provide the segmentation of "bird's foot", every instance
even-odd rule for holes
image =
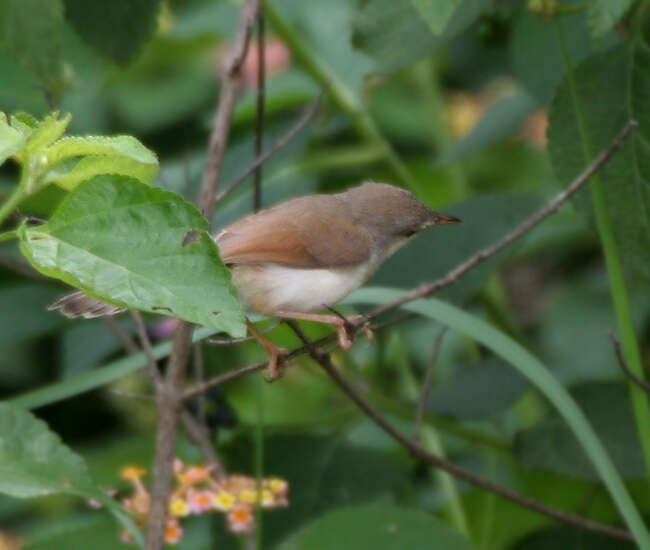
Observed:
[[[282,367],[284,362],[283,357],[289,352],[285,348],[279,347],[265,337],[251,322],[247,320],[247,325],[250,332],[269,355],[269,359],[267,364],[265,378],[267,381],[271,382],[281,377],[283,371]]]
[[[351,348],[354,342],[354,335],[357,329],[361,329],[369,340],[374,339],[374,334],[368,322],[363,315],[354,314],[346,317],[342,316],[337,319],[339,320],[333,323],[337,329],[337,335],[339,343],[342,349],[346,350]]]

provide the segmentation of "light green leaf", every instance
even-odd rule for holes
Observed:
[[[447,27],[452,17],[461,4],[461,0],[411,0],[413,5],[429,26],[434,35],[440,35]]]
[[[83,459],[64,445],[56,434],[50,431],[46,424],[29,412],[5,403],[0,403],[0,492],[17,497],[35,497],[60,492],[72,492],[89,489],[92,483]]]
[[[636,119],[640,125],[607,165],[598,172],[610,216],[615,222],[612,226],[616,243],[627,271],[650,278],[650,264],[647,260],[650,247],[650,104],[650,51],[643,43],[621,45],[607,52],[590,57],[574,70],[576,91],[581,103],[581,117],[590,139],[590,149],[595,152],[605,149],[628,119]],[[574,107],[569,81],[565,80],[557,91],[550,110],[549,149],[553,166],[559,181],[571,181],[587,164],[583,147],[580,126]],[[575,203],[580,210],[593,218],[593,210],[590,189],[577,193]]]
[[[323,516],[310,523],[279,545],[277,550],[348,550],[366,548],[377,550],[391,550],[437,548],[447,550],[471,550],[470,543],[433,516],[421,510],[381,505],[370,505],[359,507],[349,507],[338,509]]]
[[[90,136],[84,137],[71,136],[61,138],[49,147],[46,152],[50,165],[58,165],[49,171],[45,180],[48,183],[54,183],[67,190],[71,190],[80,183],[97,175],[108,174],[114,174],[133,177],[147,184],[152,183],[158,171],[158,160],[155,154],[132,136]],[[76,162],[69,161],[75,157],[84,157]]]
[[[509,363],[528,379],[554,406],[567,424],[582,447],[610,494],[617,507],[640,547],[650,549],[650,535],[631,497],[605,448],[585,415],[565,388],[537,358],[510,337],[481,319],[445,302],[432,298],[412,301],[402,306],[406,310],[431,318],[479,342]],[[344,301],[350,303],[379,304],[398,298],[402,293],[394,289],[380,288],[367,288],[356,291]]]
[[[63,118],[59,118],[59,113],[55,112],[48,115],[33,128],[29,135],[25,150],[27,155],[32,154],[40,149],[48,146],[61,137],[65,131],[71,120],[71,114],[66,114]]]
[[[631,6],[633,0],[592,0],[589,4],[588,18],[590,29],[593,35],[598,37],[603,35],[613,28]]]
[[[6,159],[10,157],[22,149],[26,141],[23,135],[17,130],[9,125],[5,113],[0,112],[0,166],[4,163]]]
[[[208,327],[220,329],[234,336],[245,335],[244,316],[228,271],[219,257],[217,248],[209,235],[207,222],[196,209],[174,193],[147,186],[135,180],[119,176],[99,176],[80,185],[63,201],[46,224],[21,228],[21,250],[35,268],[46,275],[60,279],[96,298],[123,307],[170,315]]]

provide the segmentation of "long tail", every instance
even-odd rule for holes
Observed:
[[[69,318],[75,318],[82,317],[86,319],[91,319],[110,315],[114,315],[125,310],[125,308],[108,304],[92,298],[80,291],[77,291],[63,297],[49,306],[47,310],[58,310],[64,315]]]

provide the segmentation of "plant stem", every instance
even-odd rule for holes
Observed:
[[[20,184],[9,197],[0,206],[0,224],[4,222],[8,216],[12,213],[27,195],[26,190],[26,186]]]
[[[279,36],[283,39],[307,72],[326,89],[337,106],[351,118],[358,132],[369,142],[378,146],[381,150],[384,158],[395,175],[409,188],[415,189],[415,182],[408,169],[384,137],[375,122],[364,107],[359,97],[327,64],[288,23],[276,8],[273,2],[267,1],[265,5],[265,14]]]
[[[441,489],[448,501],[450,518],[457,530],[470,539],[469,527],[458,488],[454,479],[449,473],[439,469],[435,469],[434,474]],[[438,433],[434,427],[427,424],[422,424],[420,433],[415,435],[420,439],[423,448],[435,455],[445,459],[446,455],[444,446]],[[407,398],[414,402],[418,402],[420,396],[417,383],[408,363],[399,360]]]
[[[594,176],[591,186],[591,191],[596,220],[610,283],[610,289],[625,358],[630,371],[641,380],[645,380],[640,351],[636,336],[627,287],[618,249],[614,234],[610,217],[599,177]],[[561,21],[556,21],[556,27],[565,65],[586,162],[590,162],[593,158],[591,141],[575,80],[574,72]],[[647,393],[630,381],[629,386],[637,427],[647,469],[650,474],[650,405]]]

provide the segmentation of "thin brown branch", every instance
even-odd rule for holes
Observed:
[[[426,404],[433,380],[433,373],[438,360],[443,339],[448,330],[449,326],[444,326],[439,332],[434,342],[434,344],[430,363],[426,371],[422,386],[420,397],[417,409],[415,425],[415,439],[420,440],[426,407]]]
[[[610,331],[609,335],[612,342],[619,365],[627,377],[634,383],[647,392],[650,393],[650,384],[637,376],[631,371],[622,351],[621,343],[617,336]]]
[[[207,461],[208,466],[210,466],[216,477],[222,477],[226,475],[226,472],[222,465],[217,453],[211,440],[210,430],[204,424],[199,421],[188,411],[184,410],[181,414],[181,419],[188,437],[199,449]]]
[[[316,100],[308,106],[297,122],[266,151],[257,157],[246,169],[243,173],[225,187],[225,189],[219,193],[216,198],[216,203],[220,202],[246,180],[258,167],[263,165],[267,161],[275,154],[289,144],[298,133],[311,121],[318,109],[323,93],[321,92]]]
[[[150,339],[148,335],[145,323],[139,311],[131,310],[130,312],[135,324],[141,346],[147,360],[147,370],[152,384],[157,391],[162,387],[163,380],[159,370],[157,361],[154,356]]]
[[[257,101],[256,118],[255,153],[256,158],[261,155],[263,146],[263,140],[265,109],[265,59],[266,55],[265,40],[265,19],[263,13],[264,5],[263,0],[260,0],[257,21]],[[256,212],[262,208],[262,164],[258,164],[254,172],[253,212]]]
[[[332,363],[329,354],[323,352],[302,333],[297,331],[298,335],[309,349],[310,356],[319,364],[346,395],[379,427],[392,438],[409,451],[413,457],[423,461],[477,487],[490,491],[523,507],[565,523],[570,524],[605,535],[626,540],[633,540],[632,534],[623,529],[601,523],[545,505],[531,498],[519,494],[505,487],[483,478],[459,467],[454,464],[431,453],[390,424],[383,415],[372,406],[338,371]]]
[[[522,237],[555,212],[605,165],[638,124],[635,120],[630,120],[613,140],[584,171],[571,182],[566,189],[559,193],[541,209],[524,221],[500,240],[484,248],[451,270],[443,277],[430,283],[424,284],[394,300],[378,307],[369,314],[366,318],[373,318],[416,299],[428,296],[458,281],[463,275],[499,252],[518,239]],[[362,323],[357,322],[357,327]]]
[[[139,352],[138,346],[131,337],[116,320],[113,316],[105,316],[100,319],[107,329],[112,333],[115,338],[122,346],[129,355],[134,354]]]
[[[215,205],[216,193],[220,182],[221,170],[225,153],[235,103],[240,87],[240,73],[247,54],[250,41],[251,32],[254,25],[259,7],[259,0],[247,0],[242,12],[240,23],[230,57],[223,74],[220,95],[209,143],[205,168],[203,173],[201,190],[199,200],[199,207],[208,220],[212,219]]]
[[[168,501],[171,489],[173,461],[179,414],[182,404],[184,378],[191,349],[192,324],[181,321],[174,335],[172,351],[168,364],[164,383],[156,394],[157,418],[156,446],[151,493],[152,497],[145,550],[162,550],[167,519]],[[251,33],[259,8],[259,0],[247,0],[243,8],[239,25],[230,55],[222,76],[220,94],[209,143],[198,204],[199,208],[210,222],[214,213],[216,192],[219,184],[235,103],[240,87],[241,68],[247,53]]]

